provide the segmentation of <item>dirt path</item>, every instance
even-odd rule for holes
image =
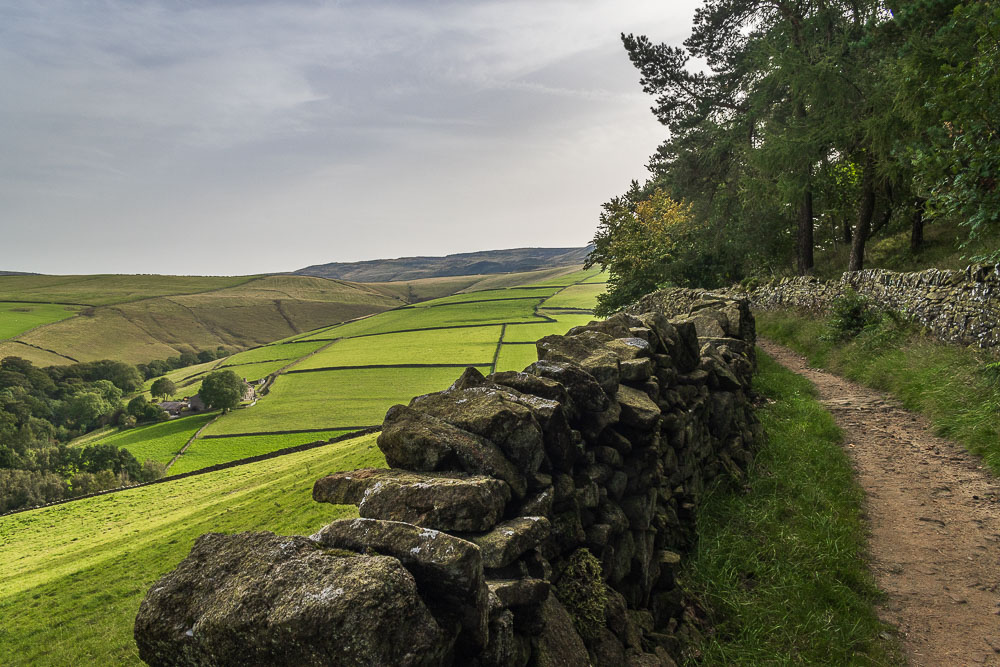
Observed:
[[[1000,665],[1000,483],[985,470],[982,464],[958,445],[934,436],[925,418],[902,409],[893,398],[808,366],[804,358],[770,341],[759,340],[760,347],[781,364],[811,380],[841,429],[859,482],[866,492],[873,568],[879,586],[889,596],[880,613],[884,619],[899,628],[910,664],[922,667],[981,665]]]

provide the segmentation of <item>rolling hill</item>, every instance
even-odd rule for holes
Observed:
[[[438,257],[422,256],[343,263],[332,263],[310,266],[293,272],[298,275],[307,275],[364,282],[396,281],[438,277],[524,272],[553,267],[582,265],[592,248],[588,246],[580,248],[524,248],[461,253]]]
[[[204,364],[179,369],[167,375],[178,386],[178,396],[196,394],[204,377],[214,369],[230,369],[251,382],[267,378],[263,395],[254,406],[206,419],[190,418],[145,427],[91,442],[115,443],[131,451],[140,460],[151,458],[169,465],[168,474],[177,474],[310,442],[325,440],[379,424],[385,411],[394,403],[447,386],[462,367],[473,366],[485,373],[503,370],[520,370],[535,360],[534,340],[552,333],[562,333],[593,318],[589,311],[603,285],[596,269],[568,273],[540,284],[461,293],[322,328]]]
[[[309,492],[315,479],[338,470],[386,465],[370,434],[260,461],[0,517],[0,615],[0,665],[140,664],[132,638],[132,620],[149,585],[187,555],[196,537],[207,531],[271,530],[280,533],[310,534],[336,518],[356,515],[356,508],[314,503]],[[357,426],[380,423],[387,408],[418,393],[443,389],[463,371],[454,364],[472,364],[484,371],[522,368],[535,359],[534,339],[591,320],[592,291],[603,288],[598,271],[569,270],[557,275],[542,271],[530,288],[483,283],[480,292],[452,295],[337,325],[323,327],[181,372],[197,374],[215,366],[242,370],[268,363],[282,364],[269,392],[253,406],[216,418],[214,412],[121,432],[102,432],[86,442],[113,442],[145,458],[168,460],[186,443],[192,442],[168,473],[178,473],[347,433]],[[190,439],[204,425],[201,437]]]
[[[57,304],[64,310],[51,315],[65,317],[67,307],[75,310],[66,318],[19,332],[0,342],[0,356],[21,356],[41,366],[107,358],[135,363],[170,357],[182,352],[224,347],[240,349],[260,345],[333,322],[342,321],[404,305],[404,300],[386,291],[355,284],[310,277],[288,275],[230,278],[171,276],[32,276],[0,277],[0,299],[36,302],[15,304],[37,310]]]
[[[0,357],[19,356],[43,366],[109,358],[135,364],[221,346],[239,351],[286,338],[323,326],[459,292],[509,287],[560,279],[580,268],[572,265],[519,273],[457,276],[365,284],[325,278],[289,274],[233,277],[124,275],[62,276],[36,275],[0,276]]]

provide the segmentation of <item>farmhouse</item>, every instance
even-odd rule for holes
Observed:
[[[185,397],[179,401],[163,401],[158,404],[161,408],[172,416],[176,417],[186,412],[190,413],[201,412],[205,410],[206,406],[198,393],[193,396]]]

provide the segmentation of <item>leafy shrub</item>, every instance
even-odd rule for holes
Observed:
[[[879,324],[882,319],[882,313],[873,307],[869,299],[848,288],[843,295],[833,300],[825,336],[828,340],[837,341],[844,341],[856,337],[866,328]]]

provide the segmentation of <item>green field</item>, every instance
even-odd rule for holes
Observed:
[[[607,274],[602,272],[599,267],[593,267],[589,269],[583,269],[555,276],[533,283],[540,286],[546,286],[553,285],[562,287],[587,282],[604,282],[607,278]]]
[[[273,435],[243,436],[216,438],[203,438],[195,441],[169,469],[168,474],[180,474],[219,464],[269,453],[286,448],[319,441],[326,441],[351,432],[347,430],[328,431]]]
[[[153,582],[187,555],[196,537],[206,532],[234,533],[246,530],[268,530],[283,534],[311,534],[330,521],[356,514],[356,507],[315,503],[310,499],[313,481],[334,471],[386,465],[371,435],[257,463],[21,513],[0,518],[0,647],[0,665],[140,665],[132,636],[132,626],[140,601]]]
[[[535,315],[535,310],[542,298],[530,298],[474,303],[463,303],[432,308],[400,309],[328,329],[303,337],[298,340],[330,340],[335,338],[360,336],[412,330],[486,324],[535,321],[542,319]]]
[[[217,412],[190,416],[155,424],[137,427],[112,434],[95,441],[82,442],[81,445],[102,444],[113,444],[117,447],[127,449],[140,462],[150,459],[163,463],[168,463],[194,434],[199,429],[215,417]]]
[[[325,371],[280,375],[271,386],[270,393],[253,407],[236,410],[223,417],[206,429],[205,435],[237,434],[317,428],[332,429],[381,424],[387,409],[397,403],[406,403],[413,396],[447,388],[463,371],[458,368],[378,368],[334,371]],[[478,369],[486,373],[491,370],[486,366]]]
[[[97,303],[97,307],[81,309],[79,316],[33,329],[17,339],[42,350],[25,347],[22,355],[44,365],[54,363],[47,350],[81,361],[109,358],[136,363],[171,357],[186,351],[214,350],[220,346],[241,349],[266,344],[334,323],[393,308],[406,302],[366,286],[303,276],[278,276],[176,280],[168,276],[87,276],[63,278],[62,289],[77,288],[76,296],[84,303]],[[19,299],[45,299],[28,290]],[[53,276],[16,276],[12,278],[49,279]],[[102,287],[108,287],[106,298],[98,298]],[[0,277],[0,288],[9,282],[8,277]],[[135,282],[135,289],[129,291],[130,282]],[[149,286],[162,282],[156,290]]]
[[[372,435],[255,463],[0,518],[0,640],[0,664],[139,664],[130,631],[137,607],[151,583],[185,556],[196,536],[208,531],[268,530],[308,535],[335,518],[353,515],[356,509],[312,503],[310,493],[314,480],[330,471],[385,464]],[[250,378],[304,359],[289,370],[328,366],[476,363],[480,371],[488,374],[503,322],[537,322],[505,326],[506,340],[533,340],[590,321],[591,315],[552,313],[553,323],[535,315],[541,296],[477,303],[476,294],[466,294],[451,305],[394,310],[346,324],[300,334],[286,331],[288,343],[267,345],[224,359],[170,372],[182,395],[194,393],[207,370],[242,361],[231,369]],[[341,435],[347,427],[381,424],[386,410],[417,395],[446,388],[462,373],[461,367],[372,368],[278,374],[270,390],[252,407],[234,410],[207,426],[204,433],[231,437],[196,439],[168,472],[179,473]],[[88,442],[116,442],[142,458],[170,459],[211,414],[110,434]],[[464,281],[449,278],[448,289],[475,284],[491,290],[489,296],[523,295],[526,290],[504,290],[525,278],[508,275]],[[498,367],[519,370],[534,360],[534,345],[505,345],[501,350]],[[535,273],[557,285],[594,276],[594,272],[574,272],[563,269]],[[250,322],[253,313],[230,301],[230,315]],[[264,432],[323,428],[315,432],[268,435]],[[405,288],[374,286],[383,296]],[[313,357],[307,356],[329,343],[321,339],[341,338]],[[444,289],[441,283],[423,285],[429,291]],[[399,329],[432,329],[401,334]]]
[[[433,307],[450,304],[477,301],[504,300],[537,297],[551,297],[559,288],[554,286],[538,287],[525,287],[467,292],[420,303],[409,307],[416,308]]]
[[[576,326],[583,326],[596,318],[590,314],[563,313],[550,311],[540,311],[556,321],[527,324],[507,325],[504,336],[504,342],[533,342],[547,335],[560,335],[565,333],[570,329]]]
[[[225,366],[277,360],[290,360],[302,357],[322,347],[324,342],[294,342],[268,345],[244,351],[226,358],[221,365]]]
[[[446,388],[462,373],[454,364],[475,366],[485,373],[495,370],[521,370],[537,359],[534,345],[504,345],[496,355],[502,329],[505,342],[532,342],[546,335],[558,334],[593,320],[590,314],[537,310],[540,301],[560,299],[577,307],[589,307],[601,285],[562,286],[557,284],[514,289],[524,275],[434,280],[438,290],[442,280],[452,288],[469,284],[489,287],[480,291],[459,294],[299,334],[221,359],[175,370],[166,375],[179,387],[173,399],[196,394],[207,372],[224,367],[253,382],[278,372],[268,391],[255,404],[232,411],[205,428],[204,435],[236,436],[223,443],[214,437],[197,440],[170,470],[174,474],[330,437],[345,429],[380,424],[387,409],[396,403],[407,403],[412,396]],[[185,430],[181,421],[103,437],[102,441],[118,441],[139,457],[167,462],[205,421]],[[268,294],[277,289],[301,296],[326,289],[323,279],[274,276],[253,280],[231,289],[186,297],[188,306],[196,306],[195,300],[218,300],[221,292],[238,301],[255,291]],[[553,283],[593,279],[598,272],[558,270],[535,272]],[[272,435],[280,431],[324,430],[328,435]],[[378,368],[378,366],[428,365],[416,368]],[[387,284],[375,287],[390,293]]]
[[[501,348],[496,367],[496,372],[507,371],[521,371],[529,365],[537,361],[537,352],[536,347],[532,344],[515,344],[509,345],[505,344]]]
[[[204,436],[256,434],[312,429],[336,429],[381,424],[385,411],[395,403],[406,403],[412,396],[446,388],[461,374],[461,368],[433,366],[443,364],[468,364],[490,373],[502,326],[490,323],[511,320],[533,323],[505,325],[504,341],[527,342],[592,321],[592,315],[549,311],[549,321],[534,315],[540,296],[504,300],[506,295],[535,291],[500,289],[479,294],[501,300],[476,300],[476,292],[459,296],[468,300],[439,306],[399,309],[310,333],[290,342],[263,347],[233,356],[219,364],[245,359],[264,359],[284,349],[283,360],[230,367],[239,373],[256,368],[245,377],[253,379],[287,366],[256,405],[233,411],[205,429]],[[178,461],[172,471],[189,470],[227,460],[226,450],[216,447],[215,438],[204,438],[191,444],[188,461]],[[534,345],[503,345],[497,360],[497,370],[521,370],[537,359]],[[247,443],[255,454],[287,446],[275,436],[254,435]],[[397,366],[417,364],[432,366],[423,368],[350,368],[370,366]],[[586,286],[585,292],[572,297],[577,303],[598,286]],[[292,363],[291,352],[305,355],[299,363]],[[540,291],[552,295],[559,288],[547,287]],[[578,273],[577,279],[591,277],[594,272]]]
[[[596,302],[597,296],[605,291],[606,286],[602,284],[587,284],[583,285],[574,285],[566,288],[543,302],[542,308],[572,308],[591,309]]]
[[[177,392],[167,400],[192,395],[197,392],[202,377],[223,361],[217,360],[202,363],[173,370],[162,376],[171,380],[177,388]],[[144,381],[144,395],[151,400],[150,388],[158,378],[154,378]]]
[[[384,335],[339,340],[326,349],[295,366],[293,370],[376,364],[443,364],[462,363],[471,365],[491,363],[500,335],[501,326],[479,327],[383,334]]]
[[[0,340],[15,337],[33,328],[59,321],[76,315],[81,307],[63,304],[0,302]]]
[[[249,382],[254,382],[263,378],[273,373],[290,364],[293,360],[279,360],[275,361],[221,366],[219,370],[230,370]]]

